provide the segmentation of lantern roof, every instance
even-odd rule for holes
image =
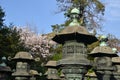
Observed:
[[[27,72],[23,71],[17,72],[19,71],[12,73],[12,76],[21,77],[27,77],[32,76]]]
[[[98,57],[96,56],[109,56],[114,57],[118,56],[116,52],[115,54],[112,49],[108,46],[99,46],[95,48],[94,48],[92,52],[88,54]]]
[[[118,64],[116,63],[120,64],[120,57],[113,57],[112,60],[112,62]]]
[[[96,77],[98,76],[94,73],[96,72],[86,72],[88,73],[84,75],[86,76],[91,77]]]
[[[75,8],[71,10],[70,17],[72,21],[69,25],[69,26],[64,28],[61,32],[56,34],[52,39],[54,41],[58,43],[62,44],[66,43],[64,42],[70,40],[75,40],[79,42],[82,42],[86,44],[90,44],[96,41],[97,41],[97,39],[94,35],[90,34],[84,26],[80,26],[80,22],[78,22],[78,20],[80,16],[79,15],[80,11],[76,8]]]
[[[29,61],[30,60],[34,60],[32,55],[30,53],[21,51],[22,52],[18,52],[12,60],[19,60],[17,61],[21,60],[25,60]]]
[[[35,76],[39,75],[38,71],[34,70],[30,70],[30,75],[34,75]]]
[[[0,72],[12,72],[10,67],[6,66],[0,66]]]
[[[100,45],[94,48],[92,52],[90,53],[89,54],[95,57],[106,56],[114,57],[118,56],[116,52],[114,51],[116,50],[108,46],[106,42],[107,42],[108,39],[106,38],[108,37],[102,36],[100,38]]]
[[[64,42],[70,40],[75,40],[79,42],[84,42],[82,43],[90,44],[98,40],[97,39],[94,35],[93,35],[88,32],[85,27],[81,26],[77,26],[69,27],[70,26],[67,27],[59,33],[58,33],[51,39],[54,41],[58,43],[62,44],[66,43]]]
[[[56,66],[57,61],[53,61],[51,60],[50,62],[49,60],[45,66],[48,67],[56,67],[57,65]]]

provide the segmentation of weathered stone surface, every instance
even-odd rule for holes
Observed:
[[[91,53],[88,53],[92,56],[97,56],[95,57],[100,56],[98,57],[102,56],[106,56],[113,57],[119,56],[111,50],[113,49],[108,46],[99,46],[95,48],[94,48]]]
[[[120,64],[120,57],[113,57],[112,60],[113,63],[117,63]]]
[[[25,60],[23,59],[30,60],[34,60],[31,54],[27,52],[20,52],[16,53],[15,57],[12,59],[16,60],[18,59]]]
[[[34,70],[31,70],[29,71],[30,75],[34,76],[38,76],[39,75],[38,71]]]
[[[57,34],[53,37],[53,41],[58,42],[56,43],[64,44],[66,40],[67,41],[72,40],[77,40],[75,41],[86,43],[86,44],[90,44],[98,40],[97,39],[97,38],[89,33],[85,28],[86,27],[78,26],[75,26],[71,27],[66,27],[64,30]]]
[[[46,65],[44,66],[49,67],[56,67],[57,65],[57,61],[48,61]]]
[[[51,79],[50,80],[52,79],[55,80],[59,80],[61,78],[58,76],[57,65],[57,61],[48,61],[46,65],[44,66],[48,68],[48,69],[45,74],[47,77],[47,79]]]
[[[17,62],[16,69],[16,71],[11,75],[14,76],[19,76],[17,77],[22,76],[30,76],[28,68],[28,64],[24,62]]]

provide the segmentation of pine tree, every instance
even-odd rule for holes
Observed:
[[[5,24],[3,23],[5,14],[2,8],[1,7],[0,5],[0,28]]]

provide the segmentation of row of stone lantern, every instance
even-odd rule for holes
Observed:
[[[115,49],[113,52],[113,49],[106,45],[107,38],[104,36],[102,36],[100,40],[100,45],[95,48],[91,53],[87,53],[87,49],[86,47],[87,45],[99,40],[95,37],[96,36],[90,34],[86,29],[85,27],[81,26],[80,25],[77,21],[77,17],[78,18],[80,13],[78,9],[76,8],[75,8],[71,10],[71,16],[73,20],[70,24],[69,26],[64,29],[59,33],[55,34],[55,35],[52,40],[58,43],[63,45],[63,50],[62,54],[63,56],[61,60],[54,62],[56,61],[49,61],[46,65],[47,68],[48,66],[48,70],[46,73],[48,80],[88,80],[89,77],[92,80],[119,80],[120,78],[120,56],[119,58],[117,54]],[[87,57],[88,55],[94,58],[93,62],[91,64],[91,61],[87,59]],[[59,75],[58,77],[57,69],[61,69],[61,76]],[[92,66],[94,72],[90,73],[88,71]]]
[[[106,38],[103,38],[102,37],[100,46],[96,47],[91,53],[88,54],[93,57],[94,57],[94,65],[93,65],[95,73],[94,72],[92,73],[87,72],[88,69],[86,68],[88,67],[89,68],[91,64],[89,60],[86,59],[87,54],[85,54],[86,50],[84,45],[82,43],[82,49],[84,49],[84,51],[77,50],[77,47],[80,48],[81,44],[74,41],[69,44],[68,45],[69,41],[63,46],[64,50],[63,51],[65,55],[64,56],[61,60],[57,61],[49,61],[46,65],[46,66],[48,69],[48,71],[44,74],[46,75],[48,80],[88,80],[88,78],[92,79],[93,80],[119,80],[120,78],[120,59],[116,53],[115,52],[117,51],[113,51],[109,46],[107,46],[105,42]],[[12,60],[16,62],[16,71],[11,75],[15,77],[15,80],[36,80],[34,76],[39,74],[36,71],[32,70],[30,70],[30,66],[29,66],[31,61],[34,61],[33,57],[28,53],[26,52],[18,52]],[[74,46],[73,53],[69,55],[69,51],[67,52],[64,51],[66,47],[66,49],[70,49],[70,47]],[[3,67],[5,68],[6,66],[5,61],[4,63],[5,59],[3,56],[3,61],[0,65],[0,68]],[[62,75],[58,75],[58,73],[57,69],[60,69],[58,68],[62,69],[61,74]],[[8,71],[8,66],[4,72],[10,72],[10,67]],[[83,54],[79,53],[75,53],[78,52],[84,52]],[[89,65],[88,65],[85,63],[89,61]],[[2,79],[0,80],[5,80],[5,77],[4,79],[0,78]],[[86,67],[84,66],[88,66]],[[33,74],[30,74],[31,73]]]
[[[36,80],[36,76],[39,76],[38,72],[35,70],[31,70],[30,67],[30,63],[34,61],[34,60],[31,54],[27,52],[18,52],[15,56],[15,57],[10,60],[17,62],[16,63],[16,67],[15,71],[13,71],[10,69],[11,68],[7,66],[5,62],[6,61],[6,57],[2,57],[2,63],[0,65],[0,80],[7,80],[9,79],[5,79],[9,77],[7,76],[14,77],[14,80]],[[12,72],[12,76],[11,74]]]
[[[116,68],[117,67],[113,66],[112,59],[114,57],[118,57],[118,54],[117,56],[116,52],[113,51],[111,47],[110,49],[109,45],[108,47],[106,43],[107,39],[105,36],[104,36],[103,35],[100,41],[100,45],[93,49],[93,50],[89,55],[93,57],[94,57],[94,66],[95,68],[94,69],[98,79],[98,80],[115,80],[113,79],[112,79],[113,73],[116,69]]]
[[[115,48],[111,48],[108,46],[107,46],[106,42],[107,38],[104,36],[103,35],[100,41],[100,45],[98,46],[94,49],[93,50],[91,53],[88,54],[93,57],[94,57],[94,67],[93,65],[96,74],[97,76],[98,77],[94,80],[118,80],[120,79],[119,75],[120,77],[120,58],[117,54],[117,49]]]

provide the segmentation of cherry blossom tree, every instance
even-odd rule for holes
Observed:
[[[44,59],[54,54],[49,53],[51,52],[49,51],[52,46],[56,44],[55,42],[49,39],[48,39],[47,35],[43,34],[45,35],[41,34],[39,34],[39,35],[34,32],[35,31],[30,30],[30,28],[26,27],[25,28],[21,28],[19,29],[21,38],[20,38],[24,43],[27,50],[29,50],[30,53],[35,57],[40,57],[41,60],[41,58]]]

